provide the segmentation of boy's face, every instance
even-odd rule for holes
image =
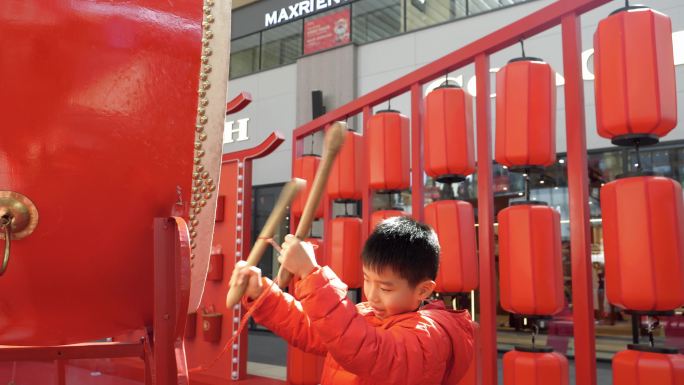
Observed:
[[[384,319],[390,316],[416,310],[422,301],[430,296],[435,286],[435,282],[431,280],[426,280],[419,283],[414,287],[410,285],[407,279],[401,277],[392,268],[386,268],[381,271],[375,271],[365,266],[363,267],[364,279],[364,293],[367,299],[368,303],[373,309],[377,318]]]

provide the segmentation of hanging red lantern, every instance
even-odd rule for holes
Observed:
[[[452,200],[445,200],[432,203],[425,207],[425,222],[434,229],[438,237],[441,249],[439,269],[436,281],[437,285],[435,291],[445,293],[468,292],[477,288],[478,284],[478,267],[477,260],[473,206],[468,202]]]
[[[363,137],[358,133],[351,131],[347,131],[345,141],[332,167],[329,177],[327,187],[327,192],[330,199],[345,201],[350,200],[362,200],[362,172],[361,167],[362,163],[361,158],[363,146]]]
[[[372,232],[378,224],[386,219],[399,216],[409,216],[406,212],[399,210],[394,209],[392,210],[382,210],[376,211],[371,214],[371,226],[370,228]]]
[[[556,98],[555,73],[550,65],[539,59],[525,57],[512,60],[496,73],[496,120],[495,159],[498,163],[514,169],[522,169],[544,167],[554,164],[556,157],[555,130],[556,122]]]
[[[503,359],[503,369],[504,385],[567,385],[569,382],[569,371],[567,358],[559,353],[553,352],[551,348],[529,348],[515,347],[515,350],[505,353]],[[622,385],[622,383],[615,383]]]
[[[521,202],[501,211],[498,215],[500,286],[501,307],[510,312],[525,315],[552,315],[558,313],[564,307],[563,282],[561,252],[560,216],[557,211],[539,202]]]
[[[330,266],[332,269],[349,288],[361,288],[363,284],[363,278],[361,260],[362,240],[362,222],[361,218],[353,217],[338,217],[331,221],[331,237],[329,254]]]
[[[291,212],[294,217],[301,217],[307,199],[311,190],[314,178],[320,162],[320,157],[315,155],[307,155],[295,159],[293,167],[293,177],[304,179],[307,183],[306,188],[293,199],[291,206]],[[314,215],[314,218],[319,218],[323,217],[323,209],[324,205],[320,203]]]
[[[629,345],[629,350],[618,352],[613,358],[612,362],[613,384],[620,385],[684,385],[684,356],[680,354],[677,349],[651,347],[639,345]]]
[[[424,151],[426,173],[440,182],[446,183],[462,181],[468,175],[472,174],[475,169],[472,117],[472,96],[460,87],[450,86],[442,86],[429,93],[425,101]]]
[[[607,295],[610,302],[627,309],[639,311],[665,311],[677,308],[684,304],[684,254],[682,247],[684,240],[684,211],[682,199],[682,188],[678,182],[665,177],[642,176],[618,179],[603,186],[601,190],[601,203],[606,274]]]
[[[410,165],[409,156],[410,152],[409,119],[397,111],[391,110],[384,110],[379,112],[368,120],[365,136],[367,141],[367,158],[369,174],[369,187],[374,190],[395,191],[407,189],[410,185]]]
[[[654,144],[677,125],[677,99],[671,21],[668,16],[642,6],[621,8],[600,22],[594,36],[594,64],[597,129],[600,136],[612,139],[612,144],[632,146],[636,143],[643,145]]]

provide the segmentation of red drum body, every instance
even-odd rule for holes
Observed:
[[[0,2],[0,114],[3,118],[3,140],[0,146],[0,190],[21,193],[34,203],[40,218],[32,235],[13,241],[8,269],[0,278],[0,345],[42,345],[72,343],[108,337],[151,324],[153,308],[153,218],[170,216],[175,206],[177,215],[191,216],[191,230],[212,234],[216,193],[211,185],[218,182],[221,132],[213,132],[198,110],[198,88],[209,87],[200,80],[202,49],[202,0],[194,0],[170,3],[164,0],[47,2],[39,1],[7,0]],[[204,285],[210,242],[192,234],[194,246],[193,286],[197,275]],[[192,187],[206,190],[195,204]],[[214,104],[220,104],[225,115],[225,97]],[[205,175],[193,175],[201,165]],[[206,131],[195,127],[206,124]],[[218,91],[226,89],[216,82]]]

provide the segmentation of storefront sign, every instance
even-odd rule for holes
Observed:
[[[590,48],[582,52],[581,56],[582,70],[582,78],[586,81],[592,81],[596,78],[593,73],[593,59],[594,49]],[[673,42],[674,66],[684,65],[684,31],[678,31],[673,33]],[[472,76],[464,83],[464,74],[459,74],[454,77],[451,76],[448,78],[450,83],[457,84],[462,87],[465,85],[468,92],[476,97],[476,77]],[[425,96],[444,82],[444,78],[440,78],[428,84],[425,90]],[[560,73],[556,73],[556,86],[563,86],[565,83],[565,79]],[[495,73],[499,71],[500,67],[491,67],[489,73]],[[495,92],[489,96],[496,97]]]
[[[236,142],[245,141],[249,139],[247,134],[249,118],[244,118],[236,121],[229,121],[225,122],[223,140],[223,144],[228,144]]]
[[[346,44],[350,42],[350,11],[349,6],[338,10],[312,20],[307,20],[304,25],[304,55],[310,54],[337,46]]]
[[[265,27],[270,27],[301,17],[310,15],[349,1],[350,0],[302,0],[283,8],[266,13],[264,17],[265,23]]]

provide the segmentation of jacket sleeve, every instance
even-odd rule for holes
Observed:
[[[335,360],[348,371],[371,380],[375,383],[410,384],[420,383],[422,379],[444,377],[447,362],[453,353],[450,341],[442,327],[426,318],[411,317],[386,329],[372,326],[346,297],[347,287],[328,267],[315,271],[298,283],[297,292],[304,310],[328,351]]]
[[[265,326],[276,334],[284,339],[290,344],[308,353],[312,353],[325,355],[327,352],[318,335],[312,327],[309,317],[304,313],[301,303],[292,296],[280,290],[277,285],[271,285],[271,281],[265,278],[263,282],[265,290],[270,290],[270,292],[252,315],[255,321],[260,324]],[[246,309],[251,309],[255,302],[244,297],[242,302]]]

